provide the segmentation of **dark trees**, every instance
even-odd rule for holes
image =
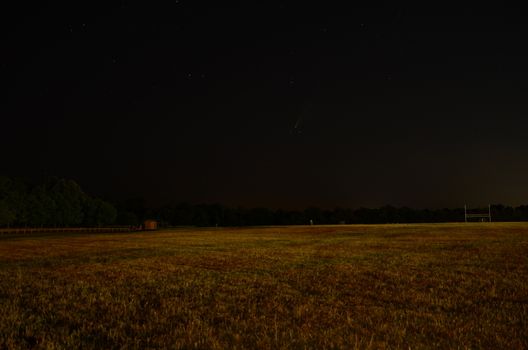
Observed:
[[[8,226],[12,224],[15,220],[16,219],[16,215],[14,211],[10,209],[10,208],[6,200],[0,199],[0,227],[3,226]]]
[[[116,208],[109,203],[97,198],[94,199],[90,198],[86,198],[84,202],[84,224],[88,226],[100,226],[112,224],[116,221],[117,216],[117,212]]]
[[[261,207],[249,209],[238,207],[229,207],[218,204],[194,204],[174,202],[156,209],[148,208],[144,199],[137,197],[122,202],[116,206],[97,198],[92,197],[85,193],[74,180],[51,178],[40,184],[32,185],[18,179],[0,176],[0,227],[15,226],[48,227],[97,226],[116,224],[137,226],[144,220],[150,218],[158,219],[163,226],[245,226],[268,225],[309,225],[312,220],[314,224],[368,224],[434,222],[459,222],[464,220],[464,208],[447,209],[415,209],[404,207],[385,206],[378,208],[362,208],[356,209],[336,208],[331,210],[312,207],[304,210],[275,210]],[[528,221],[528,205],[514,207],[496,204],[491,206],[492,221]]]
[[[45,185],[38,185],[29,194],[27,203],[28,207],[28,225],[35,227],[56,226],[59,224],[56,220],[57,216],[57,209],[55,200],[49,194],[49,192]]]
[[[112,205],[100,199],[93,198],[86,194],[76,182],[72,180],[53,178],[47,179],[43,184],[31,185],[19,179],[14,179],[6,177],[0,177],[0,226],[17,225],[15,226],[49,227],[57,226],[66,227],[86,225],[93,226],[113,224],[116,218],[116,210]]]
[[[17,179],[0,176],[0,197],[1,207],[3,207],[1,215],[3,218],[0,224],[7,225],[19,223],[26,223],[27,221],[28,210],[27,205],[27,187],[25,183],[19,179]]]

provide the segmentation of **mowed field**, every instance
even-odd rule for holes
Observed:
[[[387,348],[472,348],[513,349],[528,348],[528,223],[307,226],[251,228],[186,229],[145,233],[0,236],[0,348],[139,348],[262,349]]]

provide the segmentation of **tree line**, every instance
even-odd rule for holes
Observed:
[[[133,198],[120,202],[110,202],[86,194],[76,182],[68,179],[50,178],[36,185],[32,185],[21,179],[0,176],[0,227],[11,226],[46,227],[65,227],[119,225],[136,226],[146,219],[157,219],[161,226],[247,226],[270,225],[349,224],[407,223],[434,222],[464,222],[464,208],[416,209],[405,207],[384,206],[379,208],[362,208],[352,209],[344,208],[324,209],[313,207],[302,210],[287,210],[279,209],[231,207],[218,204],[193,204],[181,202],[174,202],[155,208],[149,208],[143,198]],[[491,206],[493,221],[528,221],[528,205],[514,207],[497,204]],[[487,212],[487,208],[481,210]]]
[[[23,179],[0,176],[0,226],[57,227],[94,226],[101,226],[115,223],[117,216],[117,210],[113,205],[101,199],[88,196],[75,181],[66,179],[50,178],[37,185],[31,185]]]
[[[379,208],[367,208],[349,209],[345,208],[323,209],[314,207],[301,210],[289,210],[262,208],[232,208],[217,204],[204,204],[194,205],[187,203],[175,203],[161,208],[153,212],[153,216],[163,224],[175,226],[182,225],[207,226],[249,226],[266,225],[353,224],[415,223],[464,222],[464,208],[422,209],[416,209],[405,207],[384,206]],[[528,206],[511,207],[500,205],[491,205],[492,221],[528,221]],[[488,208],[481,208],[480,212],[487,212]]]

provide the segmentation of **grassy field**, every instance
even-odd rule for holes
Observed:
[[[147,233],[44,235],[0,237],[0,348],[200,348],[204,349],[281,348],[477,348],[510,349],[528,348],[528,223],[461,224],[283,227],[224,229],[190,229]]]

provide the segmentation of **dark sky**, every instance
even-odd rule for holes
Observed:
[[[349,207],[390,205],[420,207],[456,207],[491,203],[528,204],[528,85],[528,22],[520,8],[486,7],[452,7],[428,4],[421,7],[383,6],[353,7],[324,2],[302,4],[285,1],[206,2],[185,0],[132,2],[123,0],[99,4],[89,1],[32,5],[26,3],[2,12],[1,82],[4,86],[0,128],[1,173],[37,178],[50,175],[76,179],[86,191],[116,199],[140,195],[157,205],[165,201],[218,202],[230,205],[282,207]]]

